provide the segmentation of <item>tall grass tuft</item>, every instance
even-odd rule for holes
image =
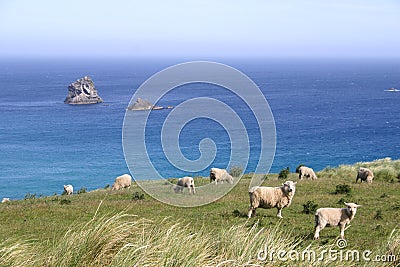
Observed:
[[[272,266],[285,266],[289,263],[293,263],[297,266],[309,266],[313,264],[334,265],[341,265],[328,259],[321,262],[316,259],[305,261],[289,262],[258,258],[260,251],[279,251],[302,250],[300,239],[290,231],[284,231],[279,224],[273,227],[265,228],[260,228],[257,222],[250,227],[247,223],[233,226],[217,231],[205,228],[195,229],[189,224],[184,222],[173,222],[168,218],[158,221],[139,219],[132,215],[121,213],[111,216],[95,217],[85,224],[72,226],[60,239],[51,243],[29,243],[11,242],[2,244],[0,250],[0,266],[172,266],[247,266],[251,265]],[[309,247],[318,253],[329,247],[325,245],[316,247]]]
[[[0,245],[0,266],[4,267],[23,266],[34,266],[35,260],[35,254],[32,245],[29,241],[21,241],[10,239],[3,241]]]

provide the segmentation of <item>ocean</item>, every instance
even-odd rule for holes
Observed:
[[[120,59],[115,60],[69,59],[27,60],[18,59],[0,61],[0,198],[22,199],[27,194],[45,195],[62,194],[63,184],[72,184],[76,190],[84,187],[91,190],[111,185],[116,176],[129,172],[124,156],[122,144],[122,130],[126,108],[138,87],[155,73],[181,61],[169,60]],[[320,170],[326,167],[390,157],[394,159],[400,158],[400,92],[384,92],[391,87],[400,87],[400,60],[334,60],[278,59],[236,60],[228,59],[218,61],[236,68],[251,78],[260,89],[267,100],[273,113],[276,129],[276,151],[270,172],[276,173],[287,166],[293,171],[301,163]],[[200,157],[199,143],[206,138],[213,140],[217,151],[211,165],[195,172],[186,173],[169,162],[164,154],[160,135],[164,120],[172,110],[166,109],[152,112],[146,130],[146,151],[138,151],[145,159],[146,152],[162,177],[179,177],[187,175],[207,175],[211,166],[224,167],[229,162],[230,152],[229,135],[219,123],[204,117],[189,121],[182,129],[179,140],[182,155],[191,160],[195,160]],[[200,97],[214,98],[225,103],[237,111],[245,126],[249,136],[250,154],[246,172],[254,171],[260,152],[259,144],[261,137],[251,111],[238,97],[223,88],[211,84],[199,83],[177,88],[160,100],[158,104],[176,106],[191,98]],[[86,75],[91,77],[104,103],[92,105],[68,105],[63,103],[68,91],[69,84]]]

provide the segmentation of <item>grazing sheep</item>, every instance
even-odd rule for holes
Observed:
[[[340,226],[340,236],[343,240],[344,236],[345,226],[350,223],[351,220],[353,220],[357,211],[357,208],[361,206],[354,203],[349,203],[343,202],[348,207],[344,208],[321,208],[316,211],[315,216],[315,232],[314,239],[319,239],[319,232],[327,226],[332,227],[336,226]]]
[[[210,183],[214,181],[215,181],[216,186],[217,185],[219,181],[221,184],[225,181],[230,182],[228,183],[233,184],[234,180],[232,176],[224,169],[215,168],[211,168],[210,171]]]
[[[372,183],[372,181],[374,177],[373,172],[367,168],[365,168],[361,167],[358,171],[356,179],[356,184],[359,178],[360,179],[362,184],[362,181],[366,181],[368,183]]]
[[[132,183],[132,178],[131,176],[127,174],[123,174],[115,179],[115,181],[112,186],[112,190],[119,190],[123,188],[130,187]]]
[[[1,203],[3,203],[10,202],[10,198],[3,198]]]
[[[302,166],[298,168],[299,175],[299,179],[300,181],[303,177],[310,178],[313,180],[316,180],[317,178],[317,177],[313,169],[305,166]]]
[[[189,193],[191,193],[195,194],[195,190],[194,179],[191,177],[182,177],[184,178],[179,178],[177,184],[174,188],[175,193],[181,192],[183,193],[184,186],[185,187],[187,187],[189,191]]]
[[[287,181],[279,187],[263,187],[257,186],[253,187],[249,190],[250,202],[250,206],[248,214],[248,219],[256,214],[256,208],[262,208],[267,209],[276,207],[278,211],[276,217],[283,218],[281,214],[282,209],[290,205],[292,200],[295,193],[295,188],[296,182],[291,181]]]
[[[66,195],[70,195],[73,194],[73,186],[71,185],[64,185],[64,193],[65,191]]]

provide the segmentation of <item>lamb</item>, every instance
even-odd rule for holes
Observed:
[[[357,208],[361,206],[354,203],[349,203],[345,202],[343,203],[348,207],[344,208],[321,208],[316,211],[315,216],[315,230],[314,239],[319,239],[319,232],[327,226],[329,227],[340,226],[340,238],[344,239],[345,226],[351,222],[354,218],[357,211]]]
[[[130,187],[132,183],[132,177],[128,174],[123,174],[115,179],[115,181],[112,186],[112,190],[121,190],[119,189]]]
[[[73,186],[71,185],[64,185],[64,191],[66,195],[72,195],[73,193]]]
[[[300,181],[303,177],[310,178],[313,180],[316,180],[317,178],[317,177],[313,169],[305,166],[302,166],[298,168],[299,178]]]
[[[3,198],[1,203],[3,203],[10,202],[10,198]]]
[[[295,192],[295,186],[297,182],[287,181],[279,187],[265,187],[257,186],[253,187],[249,190],[250,202],[250,206],[248,214],[248,219],[256,214],[256,208],[262,208],[267,209],[276,207],[278,211],[276,217],[283,218],[281,213],[282,209],[290,205],[294,196]]]
[[[366,181],[368,183],[372,183],[372,181],[374,177],[373,173],[370,169],[361,167],[358,171],[356,179],[356,184],[359,178],[360,179],[362,184],[362,181]]]
[[[183,192],[184,187],[187,187],[189,191],[189,193],[191,193],[195,194],[195,190],[194,179],[191,177],[182,177],[184,178],[179,178],[177,184],[174,188],[175,193],[182,192]]]
[[[210,171],[210,183],[214,181],[216,185],[220,182],[222,185],[224,181],[228,182],[231,184],[233,184],[234,180],[232,176],[224,169],[215,168],[211,168]]]

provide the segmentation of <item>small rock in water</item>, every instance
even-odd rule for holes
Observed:
[[[151,110],[149,109],[156,110],[163,109],[163,107],[157,106],[156,106],[152,104],[148,101],[140,98],[138,98],[135,103],[127,107],[129,108],[126,109],[131,110]]]
[[[98,94],[93,82],[90,77],[86,76],[84,77],[79,79],[68,86],[68,95],[64,101],[64,103],[69,104],[91,104],[102,103],[103,101],[101,97]]]

